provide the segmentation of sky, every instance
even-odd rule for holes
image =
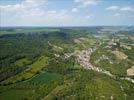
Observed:
[[[107,26],[116,26],[125,25],[134,26],[134,0],[0,0],[0,26],[100,26],[102,25]]]

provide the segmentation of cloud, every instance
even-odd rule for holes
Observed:
[[[25,7],[32,8],[39,7],[44,5],[49,1],[47,0],[24,0],[26,1],[22,1],[21,5],[24,5]]]
[[[119,6],[111,6],[105,9],[115,11],[119,10]]]
[[[97,5],[98,4],[98,0],[74,0],[74,2],[78,4],[78,7],[87,7],[91,5]]]
[[[130,13],[134,11],[134,7],[131,6],[129,5],[128,6],[111,6],[106,8],[106,10],[113,11],[115,13],[112,15],[112,17],[115,17],[120,19],[120,18],[129,19],[131,18],[131,15],[132,13]],[[111,16],[111,15],[110,15]]]
[[[134,7],[126,6],[127,7],[123,7],[119,10],[122,11],[134,11]]]
[[[86,15],[85,18],[89,20],[89,19],[92,20],[93,20],[95,16],[93,15]]]
[[[122,14],[118,13],[116,13],[112,16],[117,17],[121,15]]]
[[[118,6],[111,6],[105,9],[107,9],[108,10],[121,12],[129,12],[134,11],[134,7],[130,6],[122,6],[124,7]]]
[[[65,10],[46,9],[44,7],[48,5],[48,1],[46,0],[25,0],[21,2],[16,4],[8,5],[0,5],[1,12],[0,17],[1,23],[0,21],[0,26],[18,26],[16,25],[23,26],[51,26],[70,25],[79,25],[81,22],[81,25],[88,25],[91,20],[92,22],[92,20],[91,16],[86,15],[84,16],[78,15],[80,16],[70,13],[73,12],[77,12],[78,10],[78,8],[73,8],[71,12],[65,9]]]
[[[20,13],[24,14],[25,12],[29,12],[30,15],[31,12],[31,10],[33,14],[34,9],[37,14],[37,8],[40,14],[41,10],[42,11],[40,7],[43,7],[41,6],[46,5],[47,1],[48,0],[26,0],[24,1],[20,2],[22,3],[11,5],[0,5],[0,8],[2,12],[6,13],[6,12],[8,13],[12,13],[13,12],[17,14]]]
[[[1,25],[19,25],[17,24],[22,25],[46,25],[44,24],[48,25],[52,23],[58,23],[58,24],[62,23],[66,22],[65,23],[71,19],[72,19],[72,16],[68,14],[67,10],[57,10],[59,11],[53,10],[45,10],[43,7],[47,5],[47,0],[25,0],[20,3],[12,5],[0,5],[1,13],[0,15]]]
[[[73,12],[77,12],[79,10],[77,8],[73,8],[72,11]]]
[[[15,12],[19,11],[23,9],[23,5],[17,4],[13,5],[4,5],[6,6],[0,5],[0,7],[1,11],[8,12]]]
[[[54,10],[51,10],[46,12],[49,14],[56,14],[58,12]]]
[[[120,19],[122,19],[123,17],[124,20],[129,19],[134,19],[134,16],[132,15],[127,15],[124,13],[116,13],[112,15],[114,16],[113,17]]]

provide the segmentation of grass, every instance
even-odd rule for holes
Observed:
[[[49,84],[53,81],[57,80],[62,76],[60,75],[55,73],[51,73],[46,72],[42,73],[38,75],[35,77],[34,77],[27,82],[32,83],[42,84],[45,83],[45,84]]]
[[[30,62],[27,58],[23,58],[18,60],[15,62],[15,66],[16,65],[19,67],[23,67],[25,65],[30,63]]]
[[[127,55],[126,55],[122,52],[115,50],[117,51],[112,51],[112,53],[116,55],[118,59],[122,59],[120,60],[125,59],[127,58]]]
[[[74,68],[75,69],[81,69],[82,67],[80,65],[80,63],[79,65],[77,61],[75,61]]]
[[[104,48],[100,48],[94,52],[91,56],[91,57],[90,61],[95,65],[98,67],[100,67],[111,72],[113,74],[120,76],[126,76],[127,74],[126,72],[128,71],[126,70],[132,66],[132,63],[126,59],[123,60],[122,58],[122,60],[117,58],[116,55],[112,54],[110,50],[109,52],[108,50]],[[104,54],[107,58],[108,56],[108,59],[104,59],[104,57],[102,60],[102,58]],[[101,60],[99,61],[96,63],[97,60]],[[111,62],[113,63],[110,63]]]
[[[93,46],[96,42],[96,39],[92,38],[86,38],[80,37],[82,38],[74,39],[75,47],[74,45],[75,50],[79,50],[86,49]]]
[[[113,100],[133,100],[134,94],[133,96],[134,88],[134,84],[128,82],[124,80],[115,80],[111,78],[110,77],[100,73],[88,70],[78,70],[65,76],[61,79],[62,76],[56,73],[45,72],[38,75],[27,81],[20,83],[19,82],[20,86],[26,85],[26,84],[30,83],[29,86],[30,86],[33,84],[35,86],[28,90],[24,88],[20,88],[19,90],[15,89],[9,90],[10,91],[6,90],[6,91],[1,93],[0,96],[1,100],[11,100],[9,99],[17,100],[21,100],[25,98],[35,100],[39,99],[52,100],[58,99],[59,100],[103,100],[111,100],[111,97],[113,97]],[[63,84],[55,84],[55,82],[60,81],[60,80],[63,81]],[[123,90],[119,87],[123,86]],[[16,87],[19,87],[19,85],[16,85]],[[126,95],[126,96],[124,95],[125,93]]]
[[[67,78],[67,79],[71,80],[64,84],[64,88],[57,92],[57,91],[51,95],[51,99],[52,97],[59,100],[111,100],[112,97],[113,99],[114,100],[132,100],[133,96],[131,95],[129,95],[130,93],[127,94],[126,92],[122,91],[120,87],[122,85],[125,90],[126,88],[128,92],[131,92],[129,91],[133,92],[133,87],[131,90],[131,87],[126,87],[126,85],[130,86],[131,84],[132,86],[134,85],[129,83],[125,81],[123,81],[123,82],[119,80],[117,81],[111,78],[110,77],[100,73],[87,70],[83,70],[81,71],[75,72],[71,74],[70,73],[70,78]],[[125,93],[128,95],[125,97]],[[126,98],[128,99],[125,99]]]
[[[10,89],[10,90],[0,93],[0,100],[23,100],[21,99],[28,95],[30,91],[28,90],[20,90]]]
[[[21,100],[26,99],[30,100],[29,99],[33,100],[33,99],[37,100],[37,98],[41,96],[41,97],[48,94],[49,92],[55,88],[58,82],[63,81],[60,79],[64,78],[59,74],[55,73],[44,72],[37,75],[34,77],[26,81],[17,83],[10,85],[4,86],[0,86],[0,100]]]
[[[25,71],[14,76],[9,78],[1,83],[4,84],[2,83],[6,84],[13,83],[20,81],[22,81],[28,79],[32,77],[36,74],[40,72],[42,69],[48,65],[48,58],[43,56],[41,57],[37,60],[37,61],[30,65],[28,70]]]
[[[62,52],[63,52],[63,48],[59,47],[60,46],[53,45],[53,49],[54,51],[59,53]]]
[[[53,100],[54,99],[54,95],[58,93],[60,91],[64,89],[66,87],[63,85],[59,86],[58,86],[54,89],[46,96],[42,99],[47,100]]]
[[[119,48],[122,50],[119,50],[123,52],[129,57],[127,58],[133,61],[134,59],[134,48],[133,46],[131,50],[123,49],[124,48]]]

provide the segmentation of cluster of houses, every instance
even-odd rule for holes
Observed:
[[[89,49],[81,51],[81,52],[76,55],[76,59],[77,61],[83,68],[92,70],[106,74],[112,77],[116,77],[110,73],[110,72],[97,67],[92,65],[89,61],[90,60],[90,56],[92,53],[93,52],[97,49],[96,48],[92,49],[94,48],[89,48]]]
[[[76,54],[76,59],[78,63],[82,66],[87,69],[91,69],[93,67],[92,64],[89,63],[90,56],[91,54],[94,50],[91,48],[90,48],[86,50],[82,50],[80,53]]]

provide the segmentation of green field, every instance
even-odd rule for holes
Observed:
[[[134,96],[133,93],[134,91],[133,84],[130,83],[125,81],[117,80],[119,81],[109,78],[111,77],[105,76],[105,75],[94,72],[84,70],[82,71],[77,71],[71,74],[67,77],[66,78],[65,83],[62,85],[58,86],[54,89],[46,96],[44,97],[51,100],[55,99],[62,100],[60,99],[67,100],[84,100],[82,99],[89,100],[97,100],[95,99],[102,100],[108,100],[112,98],[114,98],[116,100],[132,100]],[[121,90],[121,86],[123,89],[125,90]],[[125,93],[126,95],[126,96],[124,95]]]
[[[0,99],[3,100],[21,100],[27,97],[27,96],[32,94],[33,92],[34,94],[33,90],[34,92],[40,83],[40,85],[44,85],[44,84],[49,87],[50,86],[55,82],[60,81],[62,78],[62,76],[58,74],[54,73],[42,72],[44,73],[42,73],[38,75],[37,75],[29,80],[22,83],[18,83],[12,86],[12,88],[7,87],[9,86],[4,87],[0,87],[1,91],[0,89]],[[34,85],[33,87],[33,84],[39,84],[36,86]],[[6,87],[8,90],[5,90]],[[33,88],[30,88],[31,87]]]
[[[15,62],[15,66],[16,65],[20,67],[23,67],[25,65],[30,63],[30,62],[27,58],[23,58],[18,60]]]
[[[42,84],[46,83],[44,84],[50,84],[50,83],[59,79],[61,78],[59,77],[63,77],[59,74],[53,73],[44,72],[40,74],[35,77],[31,78],[33,79],[28,80],[29,83]]]
[[[41,57],[35,62],[29,66],[29,69],[19,74],[17,74],[17,75],[7,79],[8,80],[3,81],[2,84],[5,83],[3,84],[14,83],[20,81],[22,81],[28,79],[32,77],[36,74],[40,72],[41,72],[42,69],[47,66],[48,62],[48,58],[43,56]]]
[[[31,92],[32,91],[26,90],[19,90],[11,89],[5,92],[1,93],[0,94],[0,99],[3,100],[21,100]],[[8,94],[8,95],[7,96],[7,94]]]
[[[94,52],[91,56],[91,62],[95,65],[99,67],[109,71],[114,74],[120,76],[126,76],[126,71],[129,67],[130,69],[132,65],[132,62],[128,60],[120,60],[113,54],[108,49],[104,48],[100,48]]]

